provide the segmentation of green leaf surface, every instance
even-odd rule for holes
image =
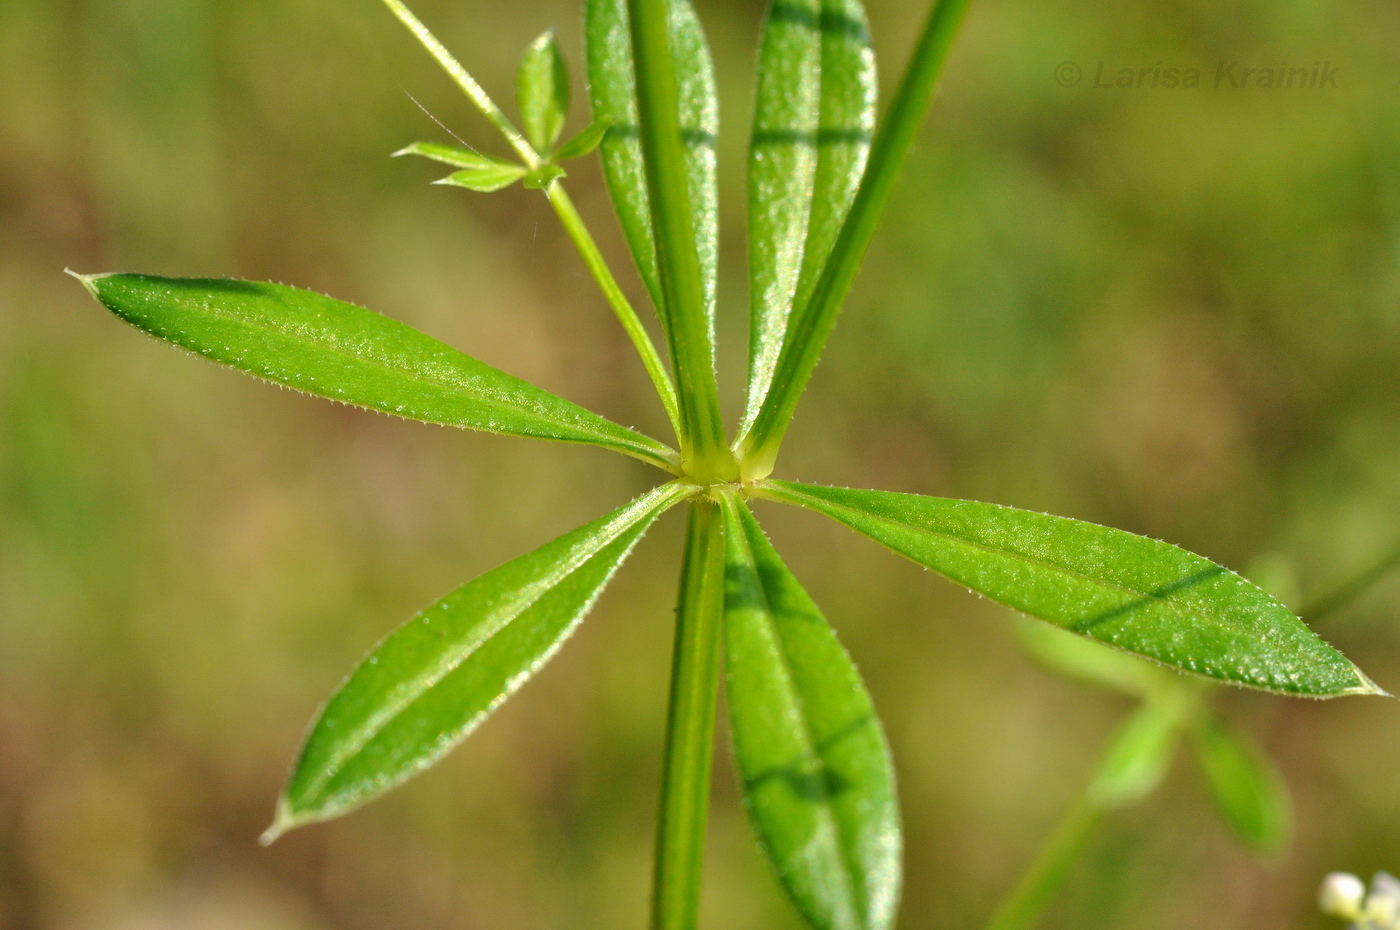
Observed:
[[[744,427],[756,416],[772,379],[791,311],[809,296],[823,267],[858,188],[869,150],[876,114],[876,70],[863,7],[859,0],[776,0],[770,8],[761,44],[754,123],[749,156],[749,228],[751,311],[749,382]]]
[[[1182,707],[1164,702],[1147,702],[1128,720],[1115,736],[1089,789],[1090,795],[1097,804],[1109,808],[1125,806],[1140,800],[1155,790],[1167,773],[1179,739],[1182,720]]]
[[[337,816],[378,795],[434,763],[461,740],[548,660],[584,617],[612,575],[653,521],[687,492],[680,485],[668,483],[613,512],[469,582],[407,622],[374,649],[324,707],[313,726],[279,804],[278,818],[267,839],[298,825]]]
[[[916,135],[956,31],[970,0],[935,0],[905,72],[875,136],[857,194],[839,227],[828,257],[791,316],[765,398],[757,413],[746,411],[747,428],[736,445],[743,477],[750,481],[767,477],[772,471],[778,450],[804,389],[816,365],[894,187],[895,178]]]
[[[567,67],[559,48],[554,32],[550,30],[537,37],[527,48],[520,63],[517,75],[517,103],[526,137],[539,152],[547,153],[552,147],[562,131],[570,104],[571,90]]]
[[[1038,661],[1052,670],[1088,683],[1134,695],[1145,696],[1169,688],[1179,680],[1179,676],[1139,658],[1069,631],[1037,620],[1023,619],[1016,626],[1021,645]]]
[[[781,560],[748,510],[732,496],[725,499],[727,530],[725,639],[728,701],[735,754],[752,823],[781,880],[807,921],[818,930],[874,930],[891,924],[899,895],[901,837],[892,763],[877,716],[859,674],[819,610]]]
[[[113,313],[142,330],[211,359],[306,393],[418,420],[491,432],[603,446],[671,470],[676,456],[668,447],[472,358],[412,328],[371,311],[318,294],[281,285],[232,280],[163,278],[126,273],[79,277],[95,297]]]
[[[415,142],[394,153],[392,157],[400,157],[408,155],[417,155],[440,163],[467,170],[479,170],[493,168],[515,166],[515,163],[488,156],[472,150],[444,144],[424,142]]]
[[[1228,569],[1172,545],[1103,526],[998,505],[879,491],[853,490],[771,481],[760,486],[760,494],[823,513],[922,565],[1007,606],[1106,643],[1183,670],[1233,683],[1286,694],[1318,697],[1384,693],[1342,655],[1327,645],[1277,601]]]
[[[606,183],[624,233],[640,273],[667,330],[671,327],[662,295],[640,135],[632,46],[626,0],[587,0],[585,15],[587,68],[594,118],[611,123],[600,148]],[[689,0],[670,0],[669,23],[680,94],[680,117],[696,245],[703,280],[705,308],[712,332],[718,255],[718,228],[715,142],[719,127],[717,96],[711,59],[702,27]]]
[[[557,161],[571,160],[588,155],[600,145],[611,125],[607,120],[596,120],[583,130],[560,146],[554,156]]]
[[[1194,742],[1199,763],[1213,801],[1222,817],[1239,838],[1255,852],[1266,857],[1276,855],[1286,847],[1292,831],[1292,810],[1287,786],[1270,760],[1243,734],[1231,732],[1216,720],[1205,717],[1193,730]]]
[[[527,174],[527,169],[519,165],[502,164],[497,166],[458,171],[434,183],[442,185],[457,186],[480,192],[494,192],[510,186]]]

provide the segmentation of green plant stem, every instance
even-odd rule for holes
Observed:
[[[720,668],[724,573],[724,534],[717,504],[701,499],[691,504],[680,582],[671,689],[654,868],[653,930],[693,930],[697,926],[700,883],[714,738],[716,703]]]
[[[622,292],[576,208],[559,183],[555,181],[547,186],[545,192],[563,225],[635,347],[654,385],[679,438],[681,434],[681,423],[676,392],[654,345],[634,310]],[[409,29],[493,126],[498,129],[519,155],[528,169],[535,170],[544,160],[479,84],[417,17],[399,0],[384,0],[386,5]]]
[[[737,478],[733,455],[725,441],[714,366],[714,352],[705,311],[702,277],[694,236],[694,224],[679,119],[678,89],[668,29],[668,0],[628,0],[629,19],[633,43],[640,130],[666,326],[677,384],[683,431],[680,444],[684,468],[702,484]]]
[[[824,268],[805,305],[795,310],[766,398],[749,431],[737,445],[745,479],[754,480],[770,474],[785,431],[831,331],[893,189],[899,171],[926,112],[952,42],[970,0],[935,0],[904,76],[873,141],[870,158],[858,192]]]
[[[498,129],[516,151],[529,169],[534,170],[543,162],[540,156],[504,113],[476,81],[401,0],[383,0],[387,7],[414,35],[452,78],[489,122]]]
[[[1367,591],[1393,570],[1400,566],[1400,543],[1399,541],[1377,559],[1357,573],[1337,584],[1323,594],[1315,598],[1298,613],[1307,622],[1314,622],[1342,608]]]
[[[1028,930],[1033,927],[1046,906],[1060,888],[1090,840],[1106,809],[1094,800],[1090,792],[1085,792],[1062,820],[1014,889],[1003,901],[996,914],[986,926],[985,930]]]
[[[546,193],[561,222],[596,281],[630,339],[649,375],[679,439],[682,427],[675,388],[655,347],[634,309],[623,293],[580,215],[560,183],[556,181],[548,186]]]

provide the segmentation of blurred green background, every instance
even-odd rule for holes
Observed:
[[[505,150],[377,0],[0,0],[0,929],[637,928],[644,926],[680,520],[663,521],[559,657],[442,766],[348,818],[256,846],[307,720],[362,653],[395,624],[462,581],[622,502],[654,477],[621,456],[411,424],[279,391],[146,339],[102,311],[62,269],[232,276],[289,282],[371,306],[625,423],[665,430],[641,368],[541,197],[519,189],[488,196],[427,186],[439,170],[386,156],[413,139],[448,140],[405,92],[477,146]],[[1393,543],[1400,525],[1400,4],[1309,0],[977,0],[888,217],[790,436],[780,476],[992,500],[1116,525],[1181,544],[1253,576],[1295,605]],[[812,515],[764,506],[759,513],[860,664],[884,718],[899,768],[908,848],[902,928],[970,928],[983,921],[1083,784],[1126,702],[1047,675],[1017,651],[1009,616]],[[1315,703],[1222,690],[1218,704],[1278,760],[1295,793],[1299,833],[1287,857],[1259,864],[1227,837],[1182,759],[1159,795],[1110,822],[1045,922],[1053,928],[1323,928],[1311,901],[1324,871],[1400,869],[1400,710],[1379,699]],[[759,1],[700,0],[719,68],[723,115],[722,378],[736,413],[744,324],[743,165]],[[511,100],[516,55],[541,29],[555,25],[581,85],[580,11],[572,1],[418,0],[419,13],[504,104]],[[723,749],[718,759],[704,923],[737,930],[796,926],[749,838]],[[1400,579],[1392,578],[1318,628],[1392,691],[1400,687]],[[1276,91],[1211,87],[1218,62],[1260,67],[1329,61],[1337,87]],[[870,0],[884,88],[892,87],[925,9],[915,0]],[[571,168],[570,187],[629,289],[639,295],[592,161]],[[1202,67],[1205,87],[1109,90],[1088,86],[1104,67]],[[1081,85],[1056,83],[1064,61],[1082,67]],[[587,118],[578,88],[571,128]]]

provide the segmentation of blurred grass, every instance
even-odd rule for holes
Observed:
[[[404,95],[407,90],[472,143],[498,149],[487,129],[374,0],[0,0],[0,928],[551,928],[643,926],[679,527],[659,526],[561,657],[444,765],[383,802],[260,850],[255,844],[306,720],[366,648],[408,614],[465,579],[619,503],[650,480],[638,464],[602,453],[450,432],[307,400],[170,351],[112,321],[60,269],[236,276],[289,282],[373,306],[623,422],[663,432],[664,419],[629,348],[539,196],[518,190],[488,197],[427,188],[433,169],[385,157],[409,140],[444,136]],[[1307,594],[1369,559],[1400,533],[1400,7],[1374,0],[1341,7],[1316,0],[1078,4],[987,0],[974,6],[931,119],[779,465],[784,476],[994,500],[1104,522],[1168,539]],[[900,769],[909,853],[903,928],[970,928],[986,916],[1079,787],[1123,706],[1043,674],[1016,653],[1004,614],[808,515],[763,507],[765,523],[859,661],[884,716]],[[1325,870],[1400,869],[1400,721],[1385,701],[1295,702],[1227,692],[1228,712],[1279,758],[1299,801],[1299,840],[1281,866],[1262,868],[1227,840],[1184,765],[1162,795],[1113,822],[1047,921],[1047,927],[1321,927],[1310,900]],[[724,380],[736,410],[743,322],[742,162],[758,3],[702,2],[723,92]],[[579,10],[571,3],[422,0],[420,14],[505,103],[519,48],[551,24],[580,75]],[[747,835],[725,758],[719,761],[705,923],[738,930],[795,926]],[[1337,89],[1299,91],[1061,88],[1052,77],[1058,64],[1203,67],[1236,58],[1248,65],[1328,60],[1339,68]],[[1400,681],[1400,582],[1392,579],[1320,629],[1392,691]],[[871,2],[884,84],[891,87],[924,9],[905,0]],[[620,272],[627,264],[593,165],[579,164],[569,184]]]

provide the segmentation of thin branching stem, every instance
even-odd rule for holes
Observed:
[[[795,308],[769,391],[750,430],[737,445],[745,479],[754,479],[769,475],[790,419],[815,367],[892,192],[898,174],[927,109],[952,42],[970,0],[935,0],[907,69],[872,144],[870,158],[858,192],[822,272],[805,306]]]
[[[546,193],[560,220],[631,341],[648,373],[679,439],[682,425],[675,388],[656,348],[636,312],[622,291],[575,206],[559,182],[555,181],[548,186]]]
[[[1028,930],[1035,925],[1044,910],[1066,879],[1091,839],[1105,811],[1104,807],[1096,801],[1091,791],[1086,791],[1065,816],[1016,886],[1004,900],[985,930]]]
[[[726,442],[718,399],[713,347],[705,309],[704,293],[679,120],[679,92],[668,28],[668,0],[629,0],[628,7],[633,46],[640,130],[664,310],[683,423],[682,456],[688,472],[705,482],[732,480],[738,473]]]
[[[533,170],[542,163],[542,158],[479,84],[401,0],[383,0],[387,7],[416,37],[492,125],[497,128],[516,151],[527,167]]]
[[[655,858],[652,930],[695,930],[698,918],[700,882],[714,740],[715,717],[721,660],[721,640],[724,585],[724,532],[718,506],[712,500],[698,499],[691,504],[680,582],[670,699]]]
[[[558,180],[548,185],[545,191],[561,222],[633,344],[655,387],[678,437],[682,435],[680,413],[675,389],[656,348],[634,309],[621,290],[587,227]],[[416,37],[492,125],[499,130],[529,169],[533,170],[543,165],[543,159],[483,88],[401,0],[384,0],[387,7]]]
[[[1300,610],[1299,614],[1307,623],[1315,622],[1346,606],[1365,593],[1382,580],[1393,570],[1400,567],[1400,542],[1397,542],[1373,561],[1355,574],[1334,585],[1322,594],[1314,598]]]

